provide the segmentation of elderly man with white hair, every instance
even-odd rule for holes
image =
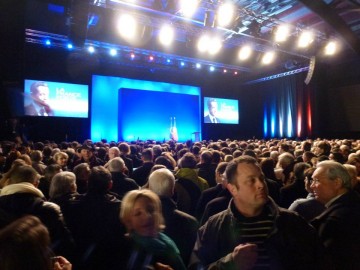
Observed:
[[[125,164],[122,158],[120,157],[114,157],[106,163],[104,167],[108,169],[110,171],[112,178],[112,186],[110,190],[112,192],[116,193],[119,197],[121,200],[123,197],[128,191],[138,189],[140,188],[138,184],[136,183],[134,179],[130,178],[125,174],[126,168]]]
[[[317,230],[321,240],[332,259],[335,269],[360,269],[360,261],[358,257],[360,253],[360,196],[352,188],[352,180],[348,171],[344,165],[333,161],[324,161],[317,164],[316,170],[313,175],[313,181],[311,187],[315,195],[315,199],[325,205],[326,209],[323,213],[310,222]]]
[[[161,199],[163,215],[165,220],[166,227],[164,233],[170,237],[176,244],[180,251],[181,256],[186,266],[189,261],[190,255],[195,242],[198,226],[196,218],[188,214],[177,209],[176,204],[172,198],[174,194],[175,178],[172,172],[167,169],[163,168],[154,171],[150,174],[148,182],[149,184],[149,189],[156,193]]]

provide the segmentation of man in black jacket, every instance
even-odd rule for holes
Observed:
[[[191,259],[190,269],[294,269],[323,269],[319,264],[321,253],[321,248],[318,244],[316,232],[306,221],[294,213],[278,207],[269,197],[264,175],[255,159],[249,156],[242,156],[228,163],[225,173],[228,183],[227,187],[233,198],[230,203],[228,209],[213,216],[199,229],[198,236]]]
[[[324,204],[326,208],[324,212],[310,222],[317,230],[320,238],[331,257],[336,269],[346,270],[347,269],[360,269],[360,262],[359,258],[360,250],[360,197],[357,192],[351,189],[351,178],[346,168],[339,163],[332,161],[324,161],[317,164],[317,168],[314,172],[311,187],[314,192],[315,199]]]
[[[168,235],[175,243],[179,250],[184,263],[187,264],[194,244],[196,239],[196,234],[198,227],[198,223],[195,217],[188,214],[177,209],[176,204],[171,198],[174,194],[175,178],[173,174],[170,170],[163,168],[154,171],[149,177],[149,189],[158,194],[161,200],[163,214],[166,226],[164,233]]]

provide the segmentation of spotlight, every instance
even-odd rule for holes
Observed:
[[[136,21],[134,17],[128,14],[123,14],[119,19],[117,26],[120,34],[123,38],[132,40],[135,36],[136,31],[137,27]]]
[[[224,68],[223,73],[227,73],[227,69],[225,69]]]
[[[226,26],[230,24],[232,22],[234,15],[234,7],[233,5],[229,3],[224,3],[226,4],[221,5],[218,10],[218,14],[217,21],[218,25],[222,26]]]
[[[171,26],[167,25],[164,25],[161,29],[159,35],[159,40],[161,44],[165,46],[169,46],[172,42],[174,38],[174,30]]]
[[[265,65],[267,65],[271,63],[274,59],[275,55],[275,53],[271,51],[272,52],[267,52],[263,55],[262,59],[262,63]]]
[[[252,48],[248,45],[246,45],[242,47],[239,51],[238,55],[239,59],[243,61],[248,59],[250,57],[252,53]]]
[[[95,52],[95,48],[93,46],[89,46],[88,49],[89,54],[90,53],[94,53]]]
[[[172,60],[168,59],[165,61],[169,64],[172,62],[170,61]]]
[[[154,59],[154,57],[153,56],[149,56],[149,61],[153,61]]]
[[[206,51],[207,51],[210,40],[209,36],[205,35],[203,35],[199,40],[197,46],[199,51],[202,53]]]
[[[51,42],[48,38],[45,42],[45,45],[50,46],[51,44]]]
[[[73,44],[72,43],[68,43],[67,46],[68,49],[73,49]]]
[[[237,75],[239,73],[236,71],[234,71],[234,75]]]
[[[117,54],[117,50],[113,49],[110,49],[109,54],[112,56],[116,56]]]
[[[274,28],[274,38],[275,42],[285,42],[287,39],[289,35],[290,31],[290,29],[288,25],[280,25]]]
[[[330,55],[334,55],[335,54],[337,50],[337,46],[336,42],[332,41],[329,41],[326,45],[324,49],[324,51],[325,55],[330,56]]]
[[[194,0],[181,0],[180,3],[180,11],[183,15],[187,17],[191,17],[196,10],[196,9],[198,5],[198,1]]]
[[[212,39],[208,45],[208,50],[209,54],[213,55],[219,52],[222,46],[221,40],[219,38],[216,37],[212,38]]]
[[[201,64],[199,63],[197,63],[196,66],[197,69],[200,69],[201,68]]]
[[[305,32],[302,32],[299,38],[298,42],[298,46],[301,48],[305,48],[309,46],[314,40],[314,37],[312,32],[308,31],[303,31]]]
[[[185,65],[186,64],[182,61],[180,64],[181,67],[184,67]]]
[[[131,52],[130,57],[132,60],[135,58],[135,54],[133,53],[132,54]]]
[[[210,71],[211,72],[212,72],[216,69],[212,66],[211,65],[209,69]]]

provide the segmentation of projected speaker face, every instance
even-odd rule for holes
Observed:
[[[83,85],[66,83],[31,80],[25,80],[24,99],[24,115],[29,116],[43,116],[50,117],[54,116],[59,117],[67,117],[88,118],[88,85]]]
[[[203,121],[207,124],[239,124],[239,117],[238,100],[218,98],[212,97],[204,97],[204,117]]]
[[[174,123],[176,128],[176,139],[183,142],[192,138],[194,132],[201,132],[200,109],[200,90],[198,87],[160,82],[137,80],[117,77],[99,76],[93,76],[91,130],[91,136],[92,140],[97,140],[105,138],[108,140],[121,141],[147,140],[166,141],[174,137]]]

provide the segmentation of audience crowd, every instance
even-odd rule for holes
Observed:
[[[38,265],[37,269],[111,270],[116,269],[337,269],[360,269],[360,199],[360,140],[342,139],[318,139],[296,140],[287,139],[251,140],[232,140],[181,142],[170,141],[96,142],[89,140],[57,143],[50,141],[38,142],[0,141],[0,270],[25,269],[30,265]]]

